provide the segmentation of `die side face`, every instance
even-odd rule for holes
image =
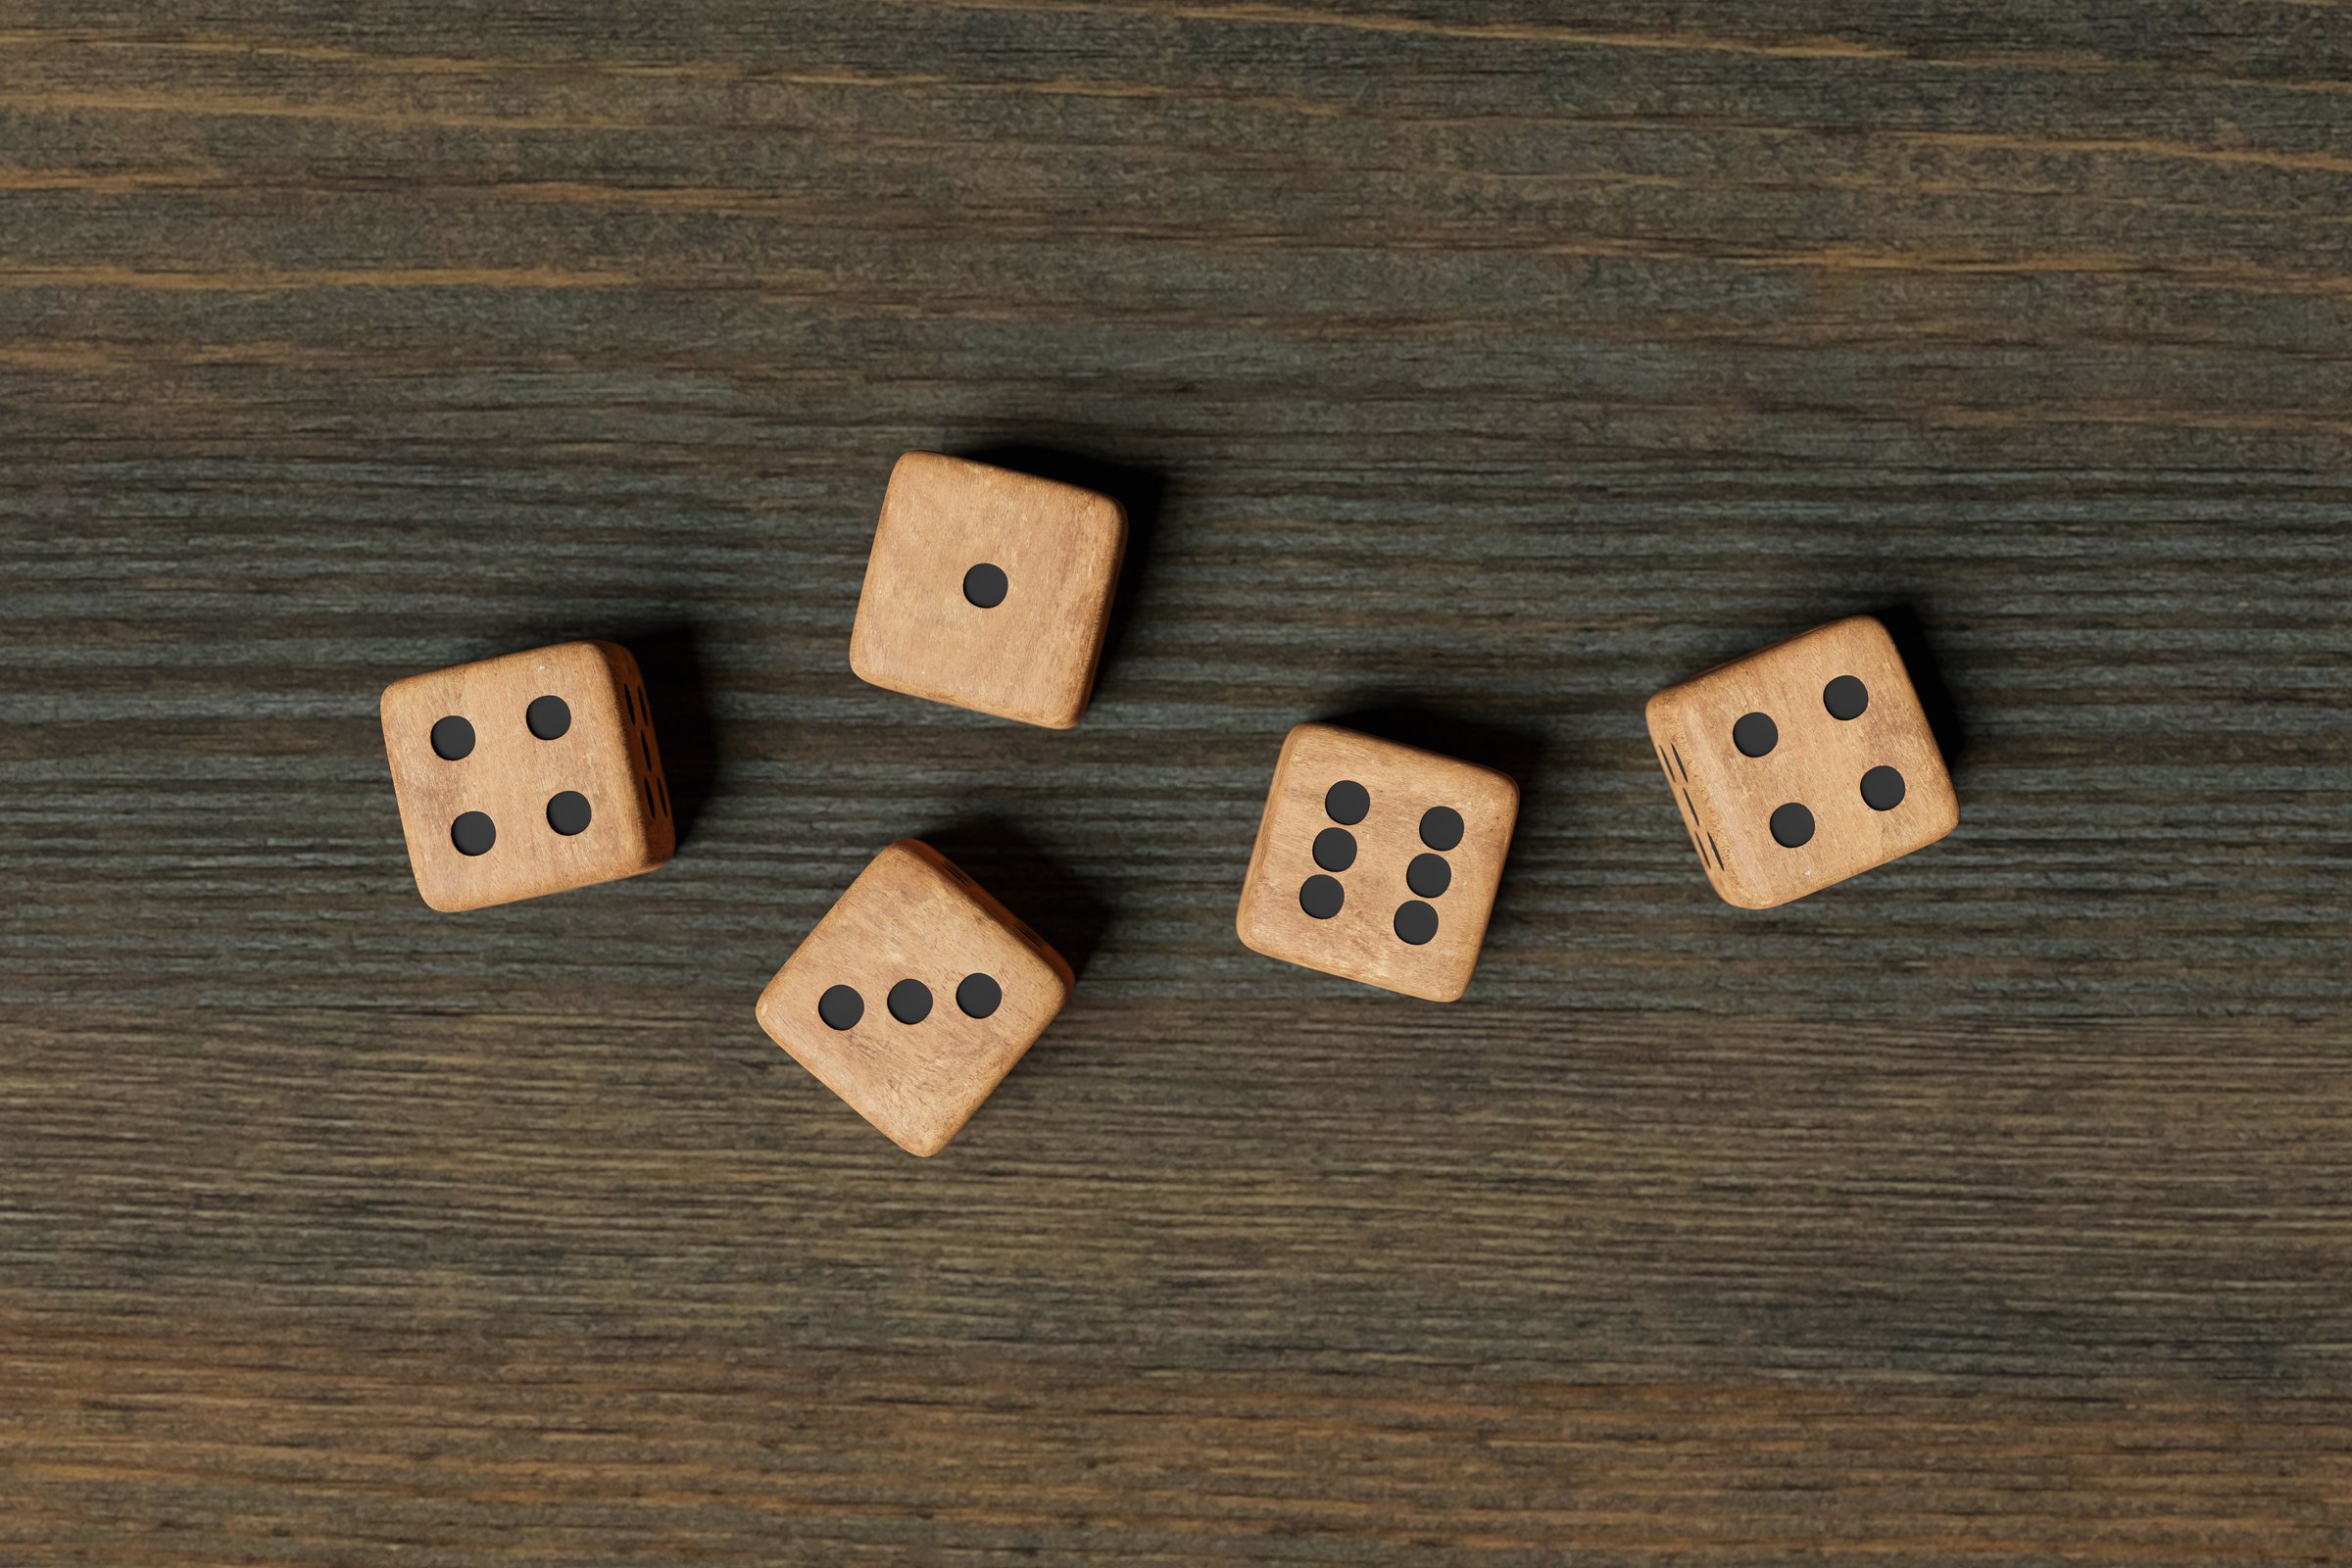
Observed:
[[[1494,770],[1332,726],[1308,723],[1291,731],[1278,761],[1236,920],[1244,944],[1267,956],[1427,1000],[1451,1002],[1464,993],[1476,965],[1516,817],[1519,791],[1511,779]]]
[[[1712,670],[1655,696],[1647,709],[1651,740],[1700,861],[1720,897],[1742,908],[1774,907],[1927,846],[1957,826],[1957,803],[1946,769],[1900,655],[1885,628],[1871,617],[1853,617],[1824,626]]]
[[[471,909],[637,874],[666,861],[675,843],[670,804],[641,677],[629,652],[612,644],[574,642],[404,678],[385,689],[380,713],[402,824],[419,893],[429,906],[444,912]]]
[[[767,1035],[886,1136],[910,1152],[928,1156],[946,1146],[1059,1011],[1072,990],[1072,973],[1057,954],[935,850],[911,839],[886,848],[853,883],[772,979],[758,1003],[758,1017]]]
[[[1075,725],[1089,704],[1126,539],[1125,515],[1115,501],[1073,486],[933,453],[910,452],[895,466],[883,503],[852,636],[851,666],[861,679],[887,689],[1041,726],[1063,729]]]

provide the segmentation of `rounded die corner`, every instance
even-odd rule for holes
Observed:
[[[1267,956],[1279,956],[1268,950],[1261,899],[1256,883],[1252,881],[1244,891],[1235,910],[1233,925],[1236,937],[1246,949]]]
[[[1053,1004],[1047,1011],[1038,1031],[1040,1035],[1066,1009],[1076,993],[1076,973],[1057,951],[1038,938],[1036,953],[1043,962],[1054,988]]]
[[[1750,912],[1762,912],[1796,901],[1818,889],[1806,888],[1775,896],[1768,894],[1759,896],[1751,893],[1742,885],[1735,887],[1710,877],[1710,888],[1724,905],[1735,909]]]
[[[642,672],[639,661],[630,647],[623,643],[609,639],[593,639],[582,644],[593,651],[615,682],[624,684],[642,680]]]
[[[1459,1002],[1465,997],[1474,979],[1484,946],[1483,937],[1477,948],[1473,949],[1458,965],[1412,979],[1344,971],[1334,968],[1321,971],[1372,990],[1419,1002],[1445,1005]]]
[[[1961,813],[1957,793],[1951,788],[1947,779],[1936,797],[1936,808],[1931,820],[1931,826],[1913,850],[1925,849],[1954,834],[1960,826]]]
[[[1835,618],[1816,627],[1810,635],[1842,633],[1849,635],[1862,635],[1885,641],[1889,647],[1893,646],[1892,633],[1883,618],[1871,612],[1856,612]]]
[[[622,680],[624,664],[633,671],[635,660],[621,644],[591,638],[575,638],[479,662],[494,666],[511,660],[519,664],[527,663],[535,673],[564,666],[590,665],[616,684]]]
[[[643,833],[643,863],[634,874],[648,874],[662,869],[676,858],[678,848],[674,824],[653,816],[640,806],[636,809]]]
[[[1114,583],[1131,537],[1131,525],[1126,507],[1115,498],[1102,492],[1072,486],[1091,498],[1091,503],[1080,514],[1107,545],[1110,564],[1110,576]]]
[[[1645,702],[1643,712],[1645,728],[1653,744],[1663,744],[1664,736],[1663,732],[1679,710],[1684,692],[1690,683],[1679,682],[1654,692]]]
[[[461,897],[454,899],[437,896],[420,878],[417,882],[418,899],[430,909],[439,914],[453,914],[464,913],[484,906],[478,901]]]
[[[871,687],[904,695],[912,695],[896,683],[885,662],[876,656],[876,636],[868,627],[862,605],[859,614],[853,627],[847,651],[849,667],[855,678]]]
[[[406,693],[420,676],[412,674],[400,677],[386,684],[380,692],[377,705],[378,719],[388,730],[394,721],[396,710],[406,700]]]
[[[1519,780],[1509,772],[1494,766],[1475,763],[1471,764],[1494,795],[1494,808],[1499,818],[1507,825],[1515,826],[1521,808],[1524,792]]]
[[[1370,742],[1372,738],[1321,720],[1308,720],[1294,725],[1285,732],[1276,757],[1273,777],[1277,782],[1298,764],[1303,755],[1320,748],[1345,745],[1350,741]]]
[[[1283,734],[1282,751],[1286,756],[1296,749],[1318,739],[1341,736],[1349,733],[1338,726],[1322,720],[1305,720],[1294,724]]]
[[[943,852],[920,838],[907,836],[892,841],[877,852],[840,897],[845,900],[868,879],[888,874],[892,867],[901,867],[930,881],[966,900],[978,899],[985,906],[988,896],[973,877]]]
[[[903,482],[918,479],[928,473],[951,473],[965,466],[979,466],[935,450],[927,448],[908,448],[902,451],[891,462],[885,481],[882,516],[877,518],[877,528],[888,515],[892,492]]]
[[[903,1135],[882,1128],[887,1138],[906,1154],[921,1159],[929,1159],[943,1152],[961,1131],[961,1123],[939,1134],[918,1137],[912,1134]]]
[[[1237,935],[1246,951],[1270,961],[1321,973],[1332,973],[1338,978],[1354,980],[1353,976],[1338,974],[1288,945],[1272,939],[1269,933],[1237,929]]]
[[[1037,710],[1028,715],[1014,714],[1004,715],[1038,728],[1058,732],[1064,732],[1077,728],[1090,709],[1092,693],[1080,695],[1074,704],[1057,705],[1050,710]]]

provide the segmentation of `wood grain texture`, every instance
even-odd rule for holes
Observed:
[[[0,6],[0,1559],[36,1563],[1582,1563],[2277,1564],[2351,1557],[2352,781],[2352,35],[2341,5],[2228,0],[1228,3],[319,5],[301,0],[13,0]],[[1642,728],[1642,699],[1707,664],[1845,612],[1880,612],[1956,723],[1957,834],[1817,899],[1747,915],[1702,886]],[[400,675],[585,635],[630,646],[646,670],[683,837],[660,874],[446,919],[415,899],[372,705]],[[931,841],[1084,967],[1070,1006],[942,1157],[906,1160],[760,1037],[748,1003],[880,843]],[[914,447],[1038,471],[1119,499],[1134,534],[1093,709],[1067,735],[1020,729],[864,686],[844,657],[886,466]],[[1311,717],[1495,763],[1522,783],[1523,812],[1471,996],[1439,1008],[1264,961],[1231,923],[1279,738]]]
[[[1957,801],[1931,723],[1890,635],[1873,616],[1852,616],[1818,627],[1694,676],[1651,697],[1645,707],[1646,730],[1711,886],[1733,906],[1754,909],[1779,906],[1937,842],[1958,826]],[[1865,782],[1878,769],[1892,769],[1894,788],[1873,802]],[[1833,683],[1859,683],[1843,710],[1830,707]],[[1761,721],[1752,747],[1740,744],[1738,726],[1752,717]],[[1778,813],[1792,808],[1800,813],[1785,838]]]
[[[1520,793],[1513,780],[1492,768],[1321,723],[1294,727],[1282,745],[1244,882],[1235,927],[1245,946],[1284,961],[1430,1001],[1454,1002],[1465,993],[1476,967],[1516,820]],[[1437,847],[1424,842],[1423,819],[1434,808],[1455,812],[1452,841],[1442,844],[1447,884],[1431,895],[1407,884],[1410,864]],[[1434,935],[1402,941],[1397,911],[1409,902],[1437,911]],[[1312,878],[1337,883],[1342,900],[1335,910],[1318,914],[1305,909],[1302,888]],[[1364,792],[1339,818],[1331,814],[1328,797],[1343,780]],[[1319,848],[1323,833],[1337,832],[1345,857],[1328,862]]]
[[[1067,963],[1010,911],[931,847],[909,839],[886,847],[842,895],[760,993],[755,1012],[767,1036],[903,1150],[928,1157],[945,1148],[1066,1004],[1074,977]],[[859,1013],[846,1022],[822,1016],[819,1003],[838,986],[857,992]],[[977,976],[994,987],[983,1013],[963,1007],[962,986]],[[911,982],[922,994],[903,1012],[896,989]]]
[[[1034,475],[927,452],[910,452],[894,465],[860,591],[850,645],[851,666],[860,678],[890,690],[1052,729],[1071,729],[1084,715],[1096,679],[1128,533],[1123,511],[1108,497]],[[983,565],[998,572],[992,602],[974,599],[968,573]]]
[[[674,827],[639,667],[627,650],[611,643],[573,642],[408,676],[387,686],[378,704],[387,762],[413,872],[424,903],[441,912],[463,911],[641,874],[664,864],[674,851]],[[584,823],[574,815],[559,830],[557,800],[573,795],[586,803]],[[468,817],[489,820],[488,830],[470,843],[460,843],[456,824]],[[462,741],[445,756],[438,727],[446,719],[462,720]],[[563,723],[533,728],[536,705],[553,698]]]

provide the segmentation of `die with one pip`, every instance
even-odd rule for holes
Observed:
[[[858,678],[887,689],[1049,728],[1074,727],[1088,706],[1106,631],[1128,529],[1123,509],[1107,497],[1064,483],[919,450],[903,455],[894,467],[883,502],[852,634],[851,664]]]
[[[379,710],[402,825],[420,895],[435,910],[466,910],[634,875],[663,864],[674,849],[674,826],[642,678],[628,650],[606,642],[573,642],[406,677],[384,690]]]
[[[1878,619],[1856,615],[1830,623],[1704,672],[1652,697],[1645,710],[1649,735],[1710,882],[1725,902],[1752,910],[1780,906],[1932,844],[1958,825],[1957,802],[1942,757],[1896,646]]]
[[[770,1038],[885,1135],[911,1153],[930,1156],[947,1145],[1061,1009],[1072,990],[1073,972],[1055,952],[944,856],[917,840],[903,840],[884,849],[851,885],[767,984],[756,1005],[759,1022]]]
[[[1478,959],[1519,806],[1517,785],[1501,772],[1338,727],[1310,722],[1292,729],[1280,753],[1237,915],[1237,931],[1247,947],[1277,959],[1427,1000],[1450,1002],[1464,994]]]

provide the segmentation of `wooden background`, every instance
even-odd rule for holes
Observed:
[[[2352,11],[2334,0],[1792,0],[946,3],[0,0],[0,1560],[12,1563],[2274,1563],[2352,1560]],[[1938,848],[1780,912],[1740,914],[1708,895],[1640,728],[1645,694],[1717,659],[1849,610],[1893,612],[1946,692],[1964,824]],[[622,638],[646,661],[692,826],[680,858],[651,878],[456,918],[428,912],[407,874],[373,707],[394,676],[573,634]],[[879,844],[928,834],[1085,965],[1075,1004],[941,1159],[901,1155],[761,1038],[751,1012],[764,979]],[[1119,493],[1142,526],[1115,648],[1082,728],[1036,733],[861,687],[844,650],[887,466],[911,446],[1001,456]],[[1480,977],[1451,1008],[1372,993],[1247,954],[1230,923],[1270,764],[1290,723],[1350,713],[1518,772],[1528,805]]]

